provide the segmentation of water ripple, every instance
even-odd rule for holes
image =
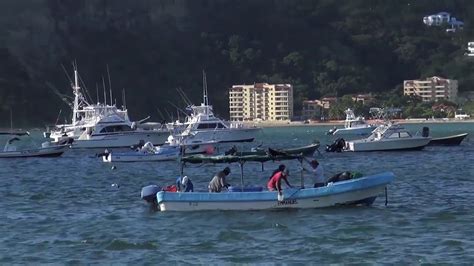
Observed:
[[[59,158],[0,160],[0,207],[3,217],[0,222],[0,264],[44,264],[48,263],[93,264],[148,264],[160,262],[168,264],[274,263],[297,264],[343,264],[350,263],[373,264],[472,264],[474,260],[474,240],[472,236],[474,173],[474,145],[470,140],[458,147],[430,147],[420,152],[322,154],[318,158],[324,166],[327,175],[350,169],[369,174],[390,170],[397,174],[388,191],[388,206],[384,206],[384,197],[378,198],[373,207],[344,208],[280,211],[162,213],[151,210],[139,197],[141,187],[150,184],[173,184],[180,171],[176,162],[128,164],[115,164],[116,170],[92,156],[98,151],[72,151]],[[305,145],[316,138],[324,145],[332,140],[323,133],[330,127],[289,127],[276,129],[265,129],[260,139],[276,147]],[[197,189],[205,189],[208,181],[224,165],[210,165],[203,167],[187,167],[184,172],[191,177]],[[270,173],[279,163],[266,163],[262,173],[261,164],[247,163],[245,182],[264,185]],[[432,134],[445,135],[467,132],[474,136],[474,124],[461,123],[454,125],[430,125]],[[240,175],[234,174],[229,178],[229,183],[240,183]],[[300,166],[295,162],[286,162],[290,169],[296,169]],[[256,144],[239,144],[238,148],[249,147]],[[233,173],[240,173],[236,166],[231,166]],[[299,180],[290,178],[290,182],[299,184]]]

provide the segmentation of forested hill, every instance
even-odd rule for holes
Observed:
[[[40,126],[53,123],[62,108],[61,123],[66,116],[70,121],[69,108],[53,91],[73,95],[62,65],[71,73],[71,61],[76,60],[82,78],[94,99],[97,85],[102,96],[102,76],[107,81],[107,64],[110,71],[113,91],[120,106],[121,90],[125,87],[128,107],[133,119],[140,119],[151,114],[154,120],[161,120],[156,108],[177,114],[172,104],[180,106],[184,104],[176,90],[179,86],[197,104],[201,102],[202,70],[206,70],[211,102],[218,115],[228,117],[227,89],[233,84],[251,84],[255,82],[290,83],[295,86],[295,98],[297,105],[302,99],[359,92],[389,92],[401,85],[403,80],[435,75],[458,79],[461,91],[472,90],[474,82],[474,61],[469,61],[463,55],[467,42],[474,39],[474,1],[388,0],[307,0],[270,1],[262,0],[173,0],[6,0],[0,2],[0,127],[8,127],[11,108],[15,126]],[[426,27],[422,21],[422,17],[445,10],[466,23],[463,31],[448,34],[445,27]]]

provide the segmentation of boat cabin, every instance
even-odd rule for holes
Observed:
[[[387,125],[382,125],[376,128],[373,132],[368,138],[370,140],[391,139],[407,138],[411,138],[412,137],[411,133],[406,130],[405,128],[400,125],[397,125],[389,124]]]

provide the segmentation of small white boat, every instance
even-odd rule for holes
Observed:
[[[387,124],[381,125],[375,129],[368,138],[350,141],[346,141],[346,146],[345,150],[358,152],[363,151],[385,151],[408,150],[422,150],[432,139],[427,135],[430,133],[424,132],[422,136],[414,136],[401,125],[389,123]]]
[[[368,124],[366,123],[364,118],[360,116],[356,117],[355,116],[353,110],[349,109],[345,110],[346,115],[346,119],[344,124],[344,128],[334,128],[328,131],[329,136],[330,135],[367,135],[371,133],[377,126],[376,125]]]
[[[178,159],[182,154],[198,154],[205,153],[210,154],[214,152],[215,148],[211,143],[197,143],[186,145],[181,145],[178,143],[170,144],[154,147],[152,143],[148,142],[138,150],[127,152],[116,153],[112,153],[106,152],[102,154],[102,158],[104,162],[136,162],[159,161],[170,161]]]
[[[116,153],[111,153],[105,152],[102,156],[103,162],[131,162],[162,161],[166,161],[175,160],[179,157],[180,153],[180,146],[163,146],[155,147],[149,142],[137,151],[126,152]]]
[[[41,147],[37,148],[19,148],[13,143],[21,140],[19,137],[26,135],[29,136],[29,132],[25,134],[10,134],[13,136],[6,143],[4,147],[3,151],[0,151],[0,158],[15,158],[38,157],[56,157],[61,156],[64,152],[70,148],[70,142],[66,142],[65,144],[56,145],[52,145],[48,142],[43,143]],[[5,133],[1,135],[6,135]]]

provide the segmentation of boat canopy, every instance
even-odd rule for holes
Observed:
[[[232,163],[239,162],[237,163],[252,162],[257,162],[278,161],[287,160],[302,159],[302,156],[298,155],[270,155],[246,155],[242,156],[228,155],[208,156],[204,155],[195,155],[182,157],[181,160],[182,163],[190,163],[194,164],[203,163]]]

